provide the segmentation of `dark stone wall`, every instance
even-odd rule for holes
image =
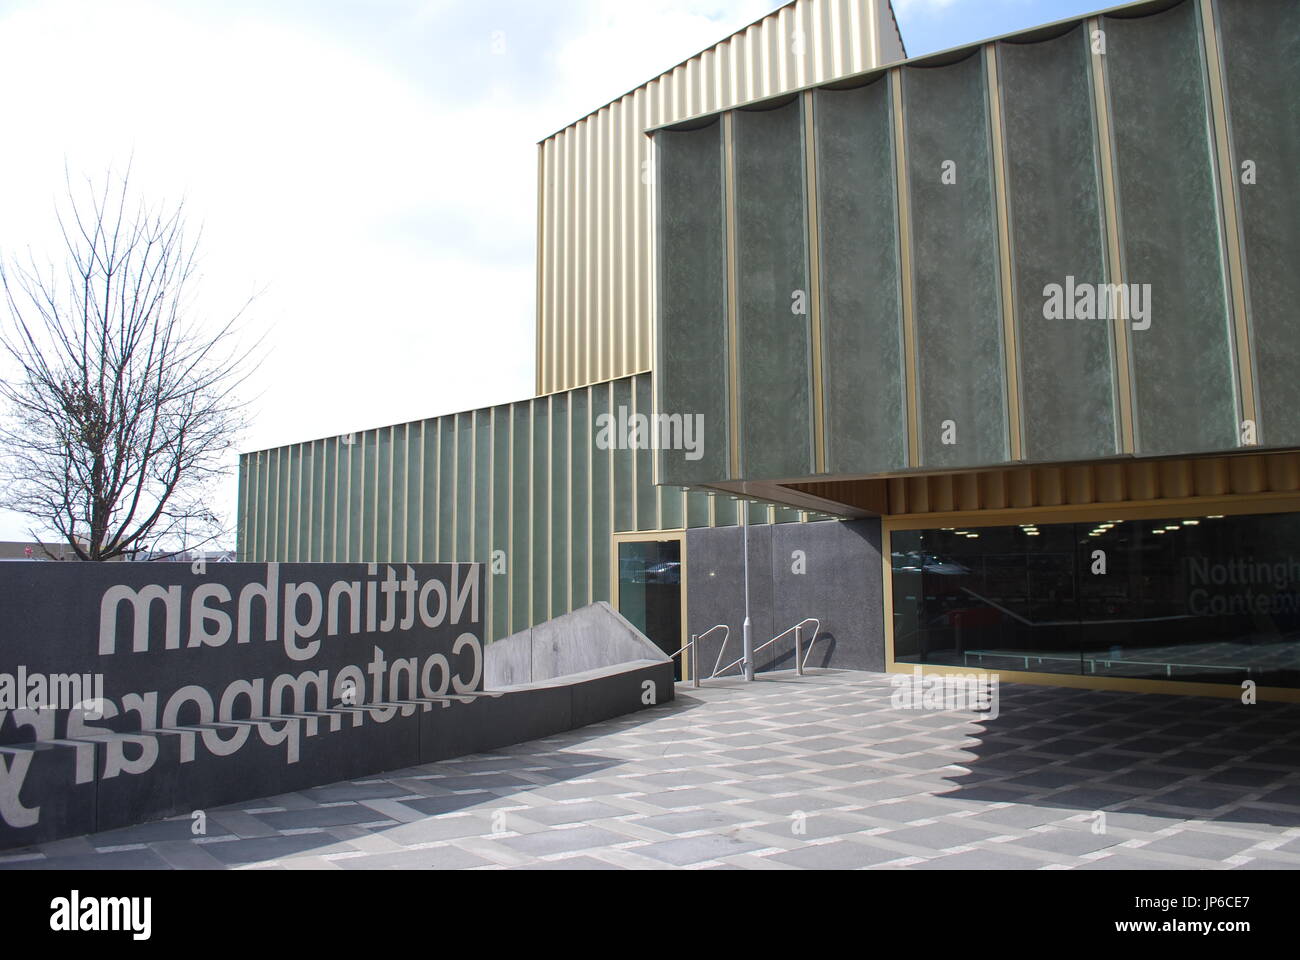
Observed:
[[[884,671],[883,603],[879,519],[753,526],[749,528],[750,606],[753,639],[756,647],[807,616],[821,619],[821,631],[808,666]],[[722,665],[740,657],[744,614],[743,531],[739,528],[700,528],[687,531],[688,634],[699,634],[720,622],[732,628]],[[757,670],[790,669],[794,666],[792,636],[759,653]],[[713,671],[722,642],[722,630],[701,643],[699,658],[701,675],[706,677]],[[796,572],[796,551],[802,552],[802,572]]]
[[[324,595],[335,582],[375,584],[392,568],[354,564],[144,564],[5,563],[0,570],[0,850],[115,827],[502,747],[643,709],[673,699],[673,664],[637,658],[501,693],[482,691],[483,569],[479,565],[404,564],[399,574],[430,585],[428,596],[411,587],[405,600],[359,616],[358,629],[329,634],[328,617],[311,615],[297,590],[310,584]],[[68,697],[26,699],[30,677],[98,673]],[[250,586],[269,591],[273,616],[252,601],[241,607],[237,598]],[[238,640],[240,617],[252,625],[245,643]],[[305,676],[300,697],[284,692]],[[414,663],[417,683],[398,661]]]

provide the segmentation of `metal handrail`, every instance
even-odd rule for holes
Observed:
[[[820,622],[818,618],[808,617],[752,650],[755,654],[778,641],[793,632],[795,636],[795,655],[796,673],[803,676],[807,660],[811,655],[812,649],[820,634]],[[802,650],[802,628],[809,623],[817,624],[805,654]],[[716,669],[709,679],[715,678],[726,671],[744,662],[744,656],[720,669]],[[720,662],[723,650],[720,650],[718,660]]]
[[[691,665],[690,669],[693,687],[700,687],[700,677],[698,667],[698,653],[696,646],[698,642],[718,629],[724,630],[723,649],[729,638],[729,626],[725,624],[717,624],[700,634],[691,636],[691,640],[670,655],[670,659],[691,649]]]

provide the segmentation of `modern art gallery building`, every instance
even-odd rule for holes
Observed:
[[[999,671],[1004,680],[1234,696],[1251,680],[1262,698],[1300,699],[1300,54],[1300,5],[1293,0],[1150,0],[923,58],[907,59],[887,0],[796,0],[539,144],[537,395],[517,402],[242,455],[238,552],[245,561],[477,561],[488,565],[490,636],[497,639],[594,601],[607,599],[669,651],[717,624],[729,625],[701,642],[702,671],[735,659],[747,599],[757,644],[810,617],[819,622],[810,665],[911,672]],[[789,667],[793,648],[784,641],[763,650],[758,669]]]

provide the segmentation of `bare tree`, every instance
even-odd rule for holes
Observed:
[[[230,471],[228,456],[246,421],[237,392],[251,371],[254,347],[241,348],[236,325],[243,309],[226,321],[208,325],[197,320],[193,301],[197,244],[186,237],[183,204],[161,211],[132,196],[129,171],[116,183],[111,172],[98,189],[91,183],[81,198],[68,182],[68,209],[57,214],[67,265],[42,269],[32,255],[23,266],[0,261],[0,279],[9,320],[0,330],[0,360],[7,360],[17,375],[0,380],[7,421],[0,425],[0,504],[59,534],[81,560],[102,561],[156,551],[176,542],[181,529],[199,539],[181,547],[204,546],[223,533],[210,496],[215,481]]]

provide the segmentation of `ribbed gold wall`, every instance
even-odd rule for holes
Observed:
[[[796,0],[539,143],[537,270],[537,394],[547,394],[646,371],[651,367],[653,300],[653,162],[646,129],[862,71],[904,57],[903,48],[888,0]]]

